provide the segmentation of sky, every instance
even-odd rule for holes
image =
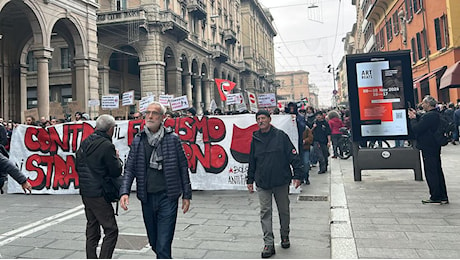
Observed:
[[[275,66],[276,72],[302,70],[309,72],[309,84],[314,83],[319,89],[319,105],[322,107],[331,105],[332,92],[334,88],[333,83],[333,74],[328,72],[327,66],[331,65],[336,69],[343,56],[344,50],[342,39],[345,37],[346,33],[351,31],[353,24],[356,20],[356,7],[351,4],[351,0],[259,0],[259,3],[264,7],[268,8],[274,19],[273,24],[277,31],[277,35],[274,40],[275,50]],[[315,8],[310,8],[313,6],[318,6]]]

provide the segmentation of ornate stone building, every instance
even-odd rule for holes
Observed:
[[[38,107],[39,116],[49,116],[50,101],[65,104],[70,101],[77,101],[82,110],[97,113],[88,108],[88,100],[99,99],[102,95],[122,93],[134,89],[136,99],[149,95],[171,94],[175,96],[187,95],[189,102],[200,113],[210,108],[211,101],[215,99],[217,106],[227,110],[225,104],[221,101],[213,78],[227,79],[238,83],[233,92],[275,92],[274,77],[274,57],[273,38],[276,33],[271,23],[273,19],[267,10],[263,9],[257,1],[235,0],[70,0],[66,1],[46,0],[0,0],[0,35],[1,67],[0,75],[1,99],[0,116],[7,119],[24,120],[23,110]]]
[[[0,115],[6,119],[23,120],[25,110],[29,107],[38,107],[38,115],[49,117],[50,100],[55,101],[78,100],[84,105],[87,100],[99,97],[98,84],[98,56],[96,26],[96,11],[98,7],[96,0],[53,1],[49,0],[0,0],[0,51],[1,55],[0,64],[0,96],[1,100]]]
[[[241,63],[241,67],[242,87],[243,91],[247,90],[253,93],[276,93],[277,84],[275,80],[274,42],[273,39],[276,35],[276,30],[272,24],[273,18],[268,10],[263,8],[256,0],[241,0],[241,4],[242,8],[241,12],[242,20],[242,40],[244,62]]]

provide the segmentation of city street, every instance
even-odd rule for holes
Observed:
[[[319,258],[323,259],[334,258],[460,258],[460,179],[457,168],[459,146],[449,145],[443,148],[442,158],[450,201],[450,205],[422,205],[421,200],[429,197],[426,183],[414,180],[413,172],[409,170],[363,171],[361,182],[353,182],[352,159],[345,160],[332,159],[331,171],[323,175],[316,174],[317,168],[311,168],[311,186],[301,185],[302,193],[291,195],[291,249],[282,249],[279,243],[279,227],[277,213],[274,218],[275,223],[276,255],[272,258]],[[76,195],[33,195],[5,194],[0,197],[0,253],[2,258],[85,258],[85,218],[80,197]],[[212,258],[216,259],[235,258],[259,258],[263,243],[259,220],[257,195],[242,191],[194,191],[190,212],[184,215],[180,211],[173,248],[173,258]],[[148,247],[138,199],[132,193],[130,208],[126,213],[121,208],[118,220],[120,234],[114,258],[151,258],[156,256]]]
[[[4,258],[85,258],[85,218],[80,195],[33,195],[5,194],[0,197],[0,255]],[[260,258],[260,253],[263,247],[262,233],[258,213],[259,209],[257,193],[250,194],[246,191],[194,191],[190,211],[184,215],[180,210],[173,247],[173,258],[212,258],[216,259],[243,258]],[[329,191],[329,174],[319,175],[315,173],[311,178],[312,186],[302,186],[304,192],[291,196],[291,241],[292,245],[290,249],[282,249],[280,245],[279,224],[276,209],[274,215],[274,227],[276,243],[276,255],[272,258],[330,258],[329,215],[329,203],[327,199]],[[148,246],[139,203],[133,192],[130,201],[129,210],[125,213],[120,207],[118,222],[120,233],[119,239],[113,258],[152,258],[156,256]]]

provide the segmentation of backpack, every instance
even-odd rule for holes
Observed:
[[[440,115],[440,119],[439,124],[435,132],[433,132],[433,136],[436,144],[442,146],[446,146],[452,138],[452,134],[455,128],[455,124],[453,122],[449,122],[444,116]]]

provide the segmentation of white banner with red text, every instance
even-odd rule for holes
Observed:
[[[250,146],[253,131],[258,129],[254,114],[245,114],[243,115],[198,117],[184,117],[166,120],[165,125],[173,127],[180,138],[187,158],[192,186],[194,190],[245,190]],[[69,123],[52,126],[45,128],[21,125],[14,129],[11,143],[10,158],[29,179],[33,187],[33,193],[40,194],[77,194],[79,186],[78,175],[75,169],[75,154],[79,147],[82,140],[94,132],[95,121],[85,121],[81,123]],[[129,152],[129,147],[134,137],[143,127],[143,120],[118,121],[112,140],[124,164]],[[297,147],[298,136],[295,122],[290,115],[272,115],[272,125],[286,132],[295,146]],[[23,192],[21,187],[9,176],[8,187],[8,193],[18,193]]]

